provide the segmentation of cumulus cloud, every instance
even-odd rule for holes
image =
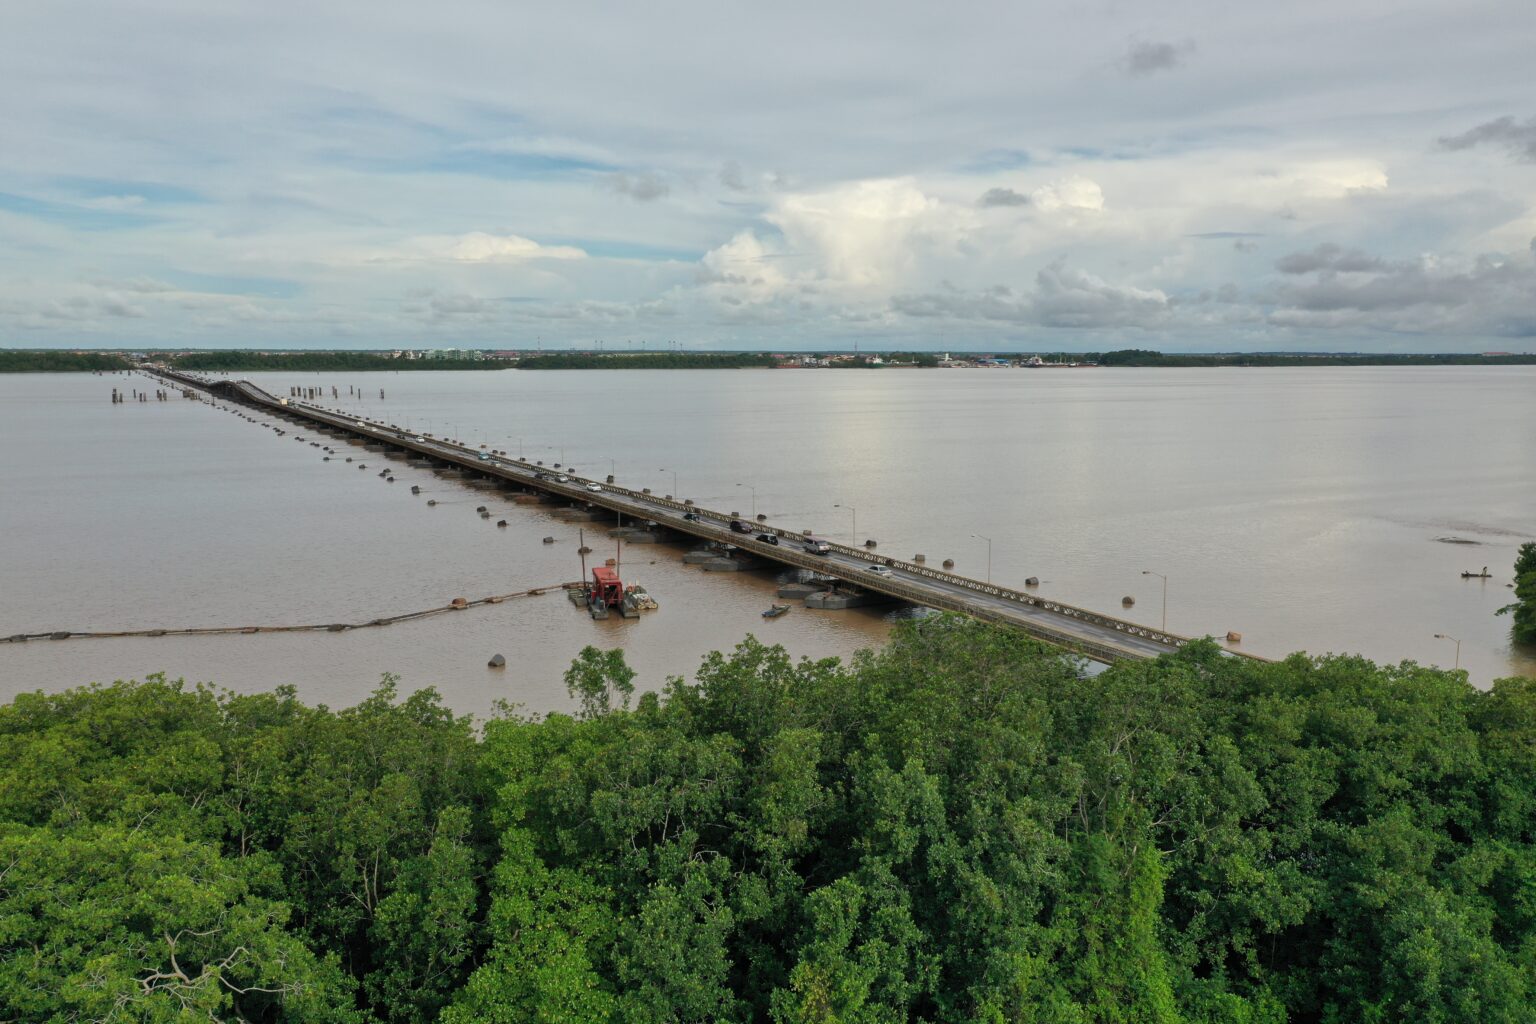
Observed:
[[[1536,116],[1519,123],[1513,116],[1504,116],[1491,121],[1478,125],[1458,135],[1439,138],[1438,143],[1441,148],[1448,150],[1462,150],[1485,144],[1496,146],[1506,150],[1517,158],[1526,161],[1536,162]]]
[[[1120,60],[1119,65],[1126,74],[1137,77],[1145,76],[1177,68],[1194,52],[1195,46],[1191,39],[1180,42],[1159,42],[1143,41],[1133,42],[1126,53]]]
[[[670,192],[670,186],[658,176],[652,173],[647,172],[639,174],[616,173],[609,176],[607,180],[609,187],[618,194],[627,196],[639,202],[648,202],[667,196]]]
[[[1029,205],[1031,201],[1029,196],[1005,187],[995,187],[987,190],[978,200],[978,205],[984,207],[1013,207]]]

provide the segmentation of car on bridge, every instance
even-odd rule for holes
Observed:
[[[894,571],[888,566],[881,564],[871,564],[864,567],[864,571],[878,576],[884,578],[890,578],[894,576]]]
[[[596,483],[590,483],[586,485],[586,489],[590,492],[601,492],[603,489],[601,485]]]
[[[699,513],[690,511],[683,513],[682,518],[687,521],[698,522],[702,521]]]
[[[754,538],[761,543],[777,546],[780,542],[776,535],[768,533],[761,533]]]
[[[831,548],[828,542],[812,537],[806,537],[803,541],[804,550],[808,553],[819,555],[830,555]]]

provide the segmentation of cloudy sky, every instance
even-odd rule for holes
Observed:
[[[238,0],[15,0],[0,5],[0,345],[422,346],[812,347],[1235,350],[1536,351],[1536,7],[1527,0],[1297,0],[1284,4],[1035,0],[1007,3],[561,3]]]

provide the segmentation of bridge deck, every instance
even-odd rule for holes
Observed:
[[[601,508],[710,541],[729,544],[756,557],[834,577],[863,590],[924,606],[963,613],[980,619],[1014,626],[1036,637],[1099,661],[1152,658],[1183,646],[1189,638],[1027,593],[916,564],[875,556],[861,549],[832,543],[830,554],[818,555],[804,551],[799,534],[754,522],[752,535],[732,532],[727,514],[606,483],[597,491],[587,487],[599,482],[573,476],[567,484],[542,476],[552,471],[522,460],[498,456],[482,459],[480,451],[435,438],[423,438],[399,428],[295,401],[278,399],[246,380],[209,380],[184,372],[154,369],[171,382],[195,387],[320,427],[429,456],[438,461]],[[870,573],[867,567],[878,560],[892,569],[888,577]],[[780,537],[779,545],[756,541],[757,532]],[[697,513],[698,519],[683,519],[685,513]]]

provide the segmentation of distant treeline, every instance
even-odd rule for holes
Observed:
[[[130,369],[133,365],[121,355],[108,353],[53,351],[0,350],[0,372],[8,373],[27,372],[54,372],[113,371]]]
[[[707,369],[768,367],[776,364],[774,357],[760,353],[660,352],[636,353],[553,353],[523,357],[517,365],[521,369],[549,370],[570,369]]]
[[[204,371],[327,371],[486,370],[507,368],[509,364],[497,361],[484,361],[460,359],[405,359],[364,352],[328,351],[273,353],[234,350],[169,353],[151,353],[150,361],[164,362],[177,369]]]
[[[1536,365],[1536,354],[1485,355],[1477,354],[1332,354],[1320,355],[1241,353],[1219,354],[1166,354],[1151,350],[1129,349],[1076,357],[1096,361],[1102,366],[1145,367],[1151,366],[1170,367],[1242,366],[1247,367],[1290,366],[1424,366],[1447,365]]]

